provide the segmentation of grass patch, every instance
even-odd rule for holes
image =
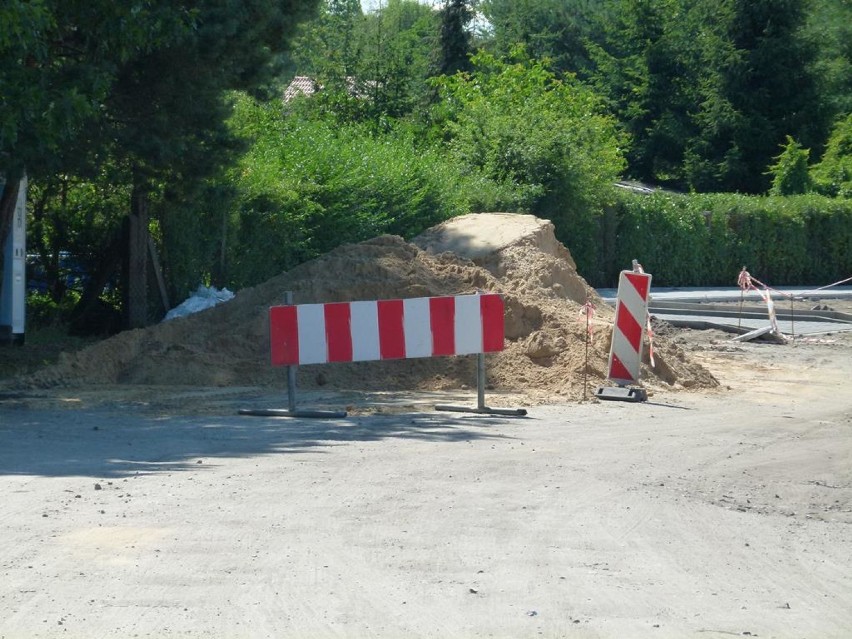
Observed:
[[[36,328],[26,331],[24,344],[8,344],[0,345],[0,381],[32,373],[42,368],[56,363],[63,352],[74,352],[96,342],[100,338],[69,336],[62,328],[52,326],[48,327]]]

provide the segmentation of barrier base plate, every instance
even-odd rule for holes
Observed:
[[[467,407],[443,405],[436,405],[434,410],[439,411],[458,412],[507,416],[527,416],[527,409],[503,409],[484,407]]]
[[[321,411],[301,410],[291,411],[287,409],[239,409],[238,414],[242,415],[268,417],[314,418],[343,418],[347,417],[347,411]]]
[[[601,400],[635,402],[643,402],[648,400],[647,390],[640,388],[613,387],[598,387],[596,391],[596,397]]]

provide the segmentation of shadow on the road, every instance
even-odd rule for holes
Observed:
[[[654,406],[670,408],[678,409],[683,410],[695,410],[694,408],[678,405],[666,403],[646,401],[644,404],[650,406]]]
[[[452,443],[506,437],[486,432],[487,427],[507,421],[499,418],[436,415],[417,413],[350,417],[345,419],[317,420],[236,416],[218,417],[179,416],[162,417],[111,410],[50,410],[0,409],[0,475],[16,475],[122,477],[130,475],[181,471],[189,469],[199,470],[213,458],[243,457],[297,453],[326,453],[333,447],[352,442],[373,442],[393,438]]]

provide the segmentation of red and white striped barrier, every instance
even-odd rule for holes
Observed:
[[[271,364],[281,366],[472,354],[501,351],[504,345],[504,307],[502,297],[497,294],[473,295],[279,306],[269,309]]]
[[[608,378],[620,384],[637,384],[639,379],[643,342],[643,330],[646,325],[648,310],[648,302],[651,280],[651,275],[643,272],[621,271],[617,295],[616,312],[608,369]]]

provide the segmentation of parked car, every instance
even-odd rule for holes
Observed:
[[[62,291],[70,289],[82,291],[88,280],[88,275],[85,269],[77,258],[65,250],[59,253],[58,264],[58,272],[52,277],[39,254],[28,254],[26,260],[27,292],[49,293],[60,287]]]

